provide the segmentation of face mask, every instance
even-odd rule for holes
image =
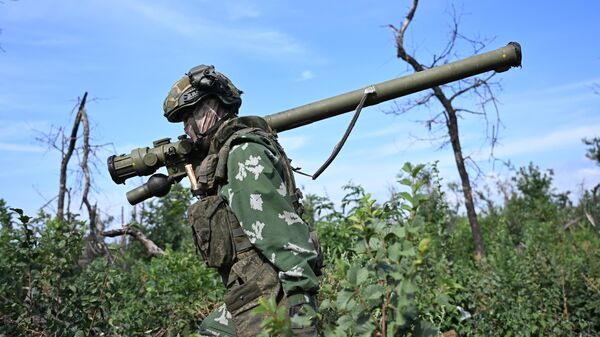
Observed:
[[[193,112],[188,114],[183,118],[184,124],[184,131],[195,143],[199,136],[202,136],[214,126],[220,119],[217,109],[219,108],[219,103],[217,99],[213,98],[204,100],[194,108]]]

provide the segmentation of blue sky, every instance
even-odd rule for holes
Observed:
[[[0,198],[31,213],[55,195],[58,189],[59,156],[35,141],[35,136],[61,125],[70,127],[76,98],[87,91],[94,100],[88,104],[88,112],[93,122],[95,143],[113,143],[100,157],[94,195],[103,209],[113,212],[126,203],[124,193],[142,181],[134,179],[125,186],[113,185],[105,170],[105,158],[114,152],[123,153],[135,147],[150,146],[155,139],[182,134],[181,126],[167,123],[162,114],[162,102],[171,84],[190,68],[198,64],[214,64],[218,70],[228,75],[244,93],[242,115],[265,115],[410,73],[406,65],[395,58],[394,40],[388,24],[400,25],[410,1],[207,1],[105,0],[101,1],[49,0],[21,0],[0,2],[0,44],[5,51],[0,53]],[[444,48],[450,22],[448,14],[453,5],[461,16],[461,31],[468,36],[494,38],[486,50],[496,49],[516,40],[523,46],[523,67],[498,75],[504,89],[497,94],[502,125],[494,155],[519,167],[532,162],[544,169],[554,169],[558,191],[571,190],[576,197],[581,186],[594,186],[600,179],[600,168],[586,158],[582,137],[600,136],[600,96],[591,89],[600,81],[600,47],[598,43],[600,3],[593,1],[549,2],[464,0],[460,1],[422,1],[406,37],[407,47],[425,61]],[[415,122],[439,110],[439,106],[401,116],[384,114],[392,108],[391,103],[365,109],[350,139],[334,163],[317,181],[297,178],[306,191],[339,199],[343,194],[341,186],[351,181],[362,185],[378,199],[384,200],[404,162],[438,162],[445,182],[458,181],[450,148],[440,149],[437,143],[417,140],[428,136],[423,126]],[[280,134],[282,143],[296,165],[311,173],[318,168],[340,138],[351,116],[345,115]],[[502,164],[491,164],[484,137],[485,121],[469,117],[459,121],[465,152],[476,159],[485,173],[495,178],[510,174]],[[479,186],[494,180],[486,177],[478,182]],[[462,56],[469,56],[468,49],[458,49]]]

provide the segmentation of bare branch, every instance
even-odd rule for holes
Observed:
[[[455,112],[464,112],[469,114],[478,115],[484,115],[485,117],[485,113],[480,111],[478,111],[462,108],[456,108]]]
[[[489,38],[483,38],[478,36],[477,38],[470,38],[462,34],[458,33],[457,37],[465,41],[471,45],[473,54],[477,54],[482,50],[489,44],[495,40],[495,37]]]
[[[460,96],[468,93],[475,92],[480,96],[482,95],[476,90],[481,88],[479,87],[483,87],[486,89],[490,89],[485,91],[485,92],[490,94],[490,96],[493,96],[491,86],[500,86],[498,82],[489,82],[496,74],[494,71],[484,78],[476,77],[472,79],[465,79],[458,82],[457,85],[459,89],[455,91],[449,98],[451,102]],[[463,86],[464,83],[468,86]]]
[[[473,160],[471,156],[466,156],[464,159],[467,164],[471,169],[472,170],[476,172],[476,180],[480,178],[485,175],[483,171],[480,166],[479,166],[475,160]]]
[[[458,35],[458,31],[459,21],[454,6],[452,6],[452,11],[451,15],[452,21],[452,27],[450,31],[450,36],[448,40],[447,44],[440,54],[439,56],[433,55],[433,61],[431,67],[436,66],[439,61],[446,60],[455,47],[456,41]]]
[[[389,114],[398,114],[396,115],[404,114],[416,108],[421,107],[426,107],[430,104],[430,100],[433,96],[433,92],[428,92],[419,97],[415,99],[404,100],[402,104],[399,104],[397,100],[393,100],[394,108],[390,111],[384,111],[384,113]]]
[[[399,32],[400,40],[402,42],[406,31],[413,18],[417,8],[418,4],[418,0],[413,0],[413,2],[412,6],[403,23]]]
[[[59,137],[63,138],[64,134],[64,130],[61,126],[56,129],[55,130],[55,126],[51,126],[49,133],[44,133],[38,130],[33,130],[39,135],[34,138],[37,142],[47,145],[47,150],[53,149],[58,151],[62,154],[64,154],[64,150],[62,146],[57,146]]]
[[[404,35],[415,14],[418,3],[418,0],[413,0],[412,6],[401,27],[399,30],[394,29],[397,47],[397,57],[402,59],[410,65],[416,72],[424,70],[424,66],[406,52],[404,45]],[[394,27],[390,25],[392,28]]]
[[[140,231],[134,228],[128,226],[122,227],[124,228],[105,231],[101,234],[105,237],[113,237],[125,235],[129,235],[141,242],[150,256],[161,256],[165,254],[164,250],[157,246],[153,241],[149,239]]]

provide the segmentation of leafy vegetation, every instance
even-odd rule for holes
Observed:
[[[502,204],[485,195],[485,210],[480,217],[487,253],[486,260],[476,261],[468,220],[447,204],[435,166],[405,164],[398,178],[400,188],[388,201],[378,202],[359,186],[346,186],[347,195],[338,206],[325,197],[311,195],[306,198],[307,219],[319,232],[327,260],[320,296],[319,323],[325,336],[434,336],[453,329],[461,336],[547,336],[594,336],[600,334],[600,236],[593,219],[600,207],[593,191],[586,191],[574,206],[565,193],[556,193],[552,184],[552,171],[542,172],[534,164],[517,170]],[[77,263],[83,249],[86,223],[80,220],[59,221],[45,214],[32,218],[0,201],[0,336],[193,336],[202,319],[220,303],[224,290],[216,273],[204,267],[194,249],[184,215],[191,198],[185,189],[177,186],[170,195],[147,204],[135,226],[166,250],[166,255],[148,258],[137,243],[122,244],[116,241],[109,244],[111,254],[82,267]],[[265,299],[258,310],[267,316],[264,335],[287,335],[290,323],[272,301]]]

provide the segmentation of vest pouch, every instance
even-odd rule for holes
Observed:
[[[199,250],[207,266],[220,269],[228,267],[232,265],[235,256],[234,247],[231,238],[231,228],[237,220],[223,199],[217,195],[208,196],[194,203],[188,210],[188,216],[193,232],[194,241],[197,249]]]
[[[215,172],[219,158],[217,154],[210,154],[203,160],[196,170],[197,181],[199,185],[199,189],[206,193],[214,190],[216,186],[215,176]]]
[[[280,285],[277,270],[268,262],[264,260],[256,250],[251,250],[243,254],[245,255],[232,266],[230,278],[236,280],[228,287],[228,291],[224,298],[228,311],[232,314],[232,318],[235,323],[237,336],[240,337],[255,337],[261,333],[260,323],[265,317],[252,313],[252,309],[256,308],[259,304],[259,299],[262,297],[266,299],[275,298],[281,302],[283,292]]]

